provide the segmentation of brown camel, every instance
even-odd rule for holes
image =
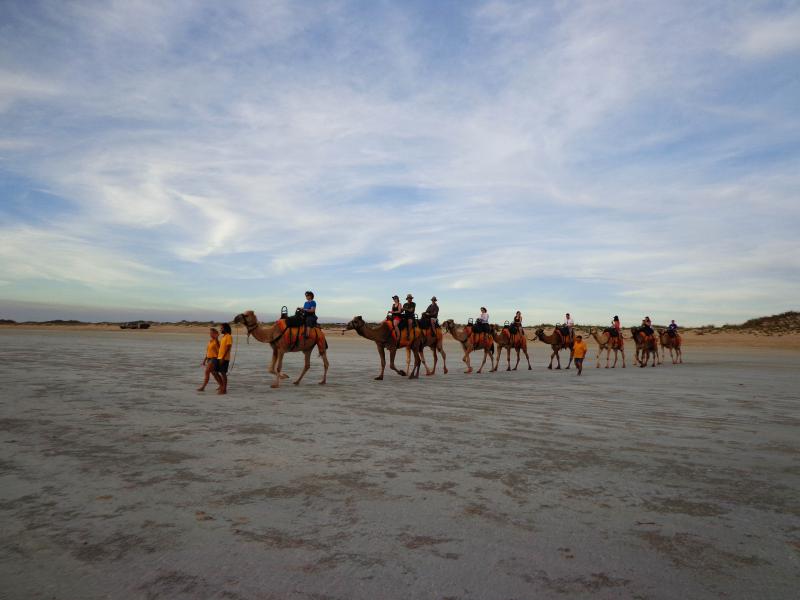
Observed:
[[[615,368],[618,360],[618,353],[622,354],[622,368],[626,368],[626,362],[624,350],[624,343],[621,330],[617,337],[613,337],[610,329],[606,329],[603,333],[599,334],[593,328],[589,328],[589,333],[595,340],[598,345],[598,349],[596,357],[596,367],[600,368],[600,357],[602,352],[606,350],[606,364],[605,368],[609,368],[610,352],[614,351],[615,360],[611,368]]]
[[[536,330],[535,335],[541,341],[551,346],[552,352],[548,369],[552,369],[552,361],[555,356],[557,361],[557,365],[556,369],[561,369],[560,362],[560,358],[559,354],[561,350],[569,350],[569,361],[566,369],[570,369],[573,359],[573,350],[574,340],[569,336],[562,333],[557,326],[550,335],[546,335],[543,329],[540,328]]]
[[[304,352],[304,367],[298,378],[293,383],[298,385],[310,367],[310,356],[313,349],[317,348],[323,363],[324,371],[320,385],[325,385],[329,363],[327,356],[327,344],[324,333],[321,328],[289,327],[282,321],[277,321],[270,327],[259,325],[258,320],[254,312],[250,310],[236,316],[233,322],[237,324],[242,323],[247,327],[248,336],[252,335],[258,341],[270,344],[273,350],[273,355],[268,372],[275,375],[275,381],[271,384],[271,388],[279,388],[280,380],[289,376],[281,372],[283,357],[288,352]]]
[[[421,342],[419,350],[421,363],[426,369],[426,376],[431,376],[435,374],[438,361],[438,354],[441,354],[443,365],[443,373],[447,375],[448,371],[446,364],[446,354],[443,347],[443,330],[439,328],[434,329],[430,326],[425,327],[418,325]],[[434,362],[431,370],[425,360],[424,351],[426,347],[432,350]],[[412,352],[410,347],[406,347],[406,352],[407,366],[406,371],[410,371],[410,364]]]
[[[524,354],[528,363],[529,371],[532,367],[527,349],[527,340],[524,334],[520,330],[512,334],[508,326],[504,326],[498,334],[495,326],[493,326],[492,334],[498,350],[496,357],[496,363],[492,371],[497,371],[503,350],[506,350],[507,358],[507,371],[512,370],[510,366],[510,353],[513,348],[516,352],[516,363],[513,370],[517,370],[520,360],[520,351]]]
[[[494,341],[491,333],[474,333],[471,324],[465,327],[460,329],[456,326],[453,320],[449,319],[442,324],[443,328],[452,335],[453,338],[460,342],[464,353],[462,360],[467,366],[465,373],[472,373],[473,371],[470,360],[470,354],[475,351],[483,350],[483,360],[477,373],[481,373],[488,356],[491,368],[493,361],[492,357],[494,353]]]
[[[653,358],[651,366],[655,367],[658,359],[658,342],[655,335],[649,335],[639,327],[631,327],[631,333],[636,345],[636,361],[641,368],[646,367],[651,354]]]
[[[662,355],[665,348],[669,349],[671,358],[673,364],[682,363],[682,352],[681,348],[682,340],[680,334],[676,333],[674,337],[670,335],[668,331],[661,329],[658,330],[659,335],[659,339],[662,349]],[[675,356],[673,356],[673,348],[675,352]]]
[[[418,328],[408,328],[401,330],[399,341],[394,336],[394,327],[390,321],[383,321],[376,327],[369,327],[361,316],[356,316],[346,326],[346,330],[355,330],[358,335],[375,342],[381,361],[381,369],[379,375],[374,379],[379,380],[383,379],[386,363],[385,350],[389,349],[390,368],[402,376],[406,376],[406,372],[395,367],[395,357],[399,347],[409,347],[414,356],[414,367],[408,374],[408,378],[418,378],[421,363],[420,350],[422,339]]]

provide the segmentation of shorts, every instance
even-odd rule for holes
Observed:
[[[226,374],[228,371],[229,364],[229,360],[213,359],[213,370],[216,372]]]
[[[574,361],[576,365],[577,366],[581,366],[584,360],[584,358],[575,358]]]

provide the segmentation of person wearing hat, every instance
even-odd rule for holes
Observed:
[[[475,329],[476,332],[488,332],[489,315],[486,307],[480,307],[480,316],[476,320],[477,327]]]
[[[416,308],[416,304],[413,300],[413,296],[409,293],[406,297],[406,301],[403,305],[403,315],[406,320],[409,330],[413,324],[413,320],[415,319]]]
[[[401,321],[402,313],[402,306],[398,295],[394,295],[392,298],[392,305],[389,313],[394,329],[396,337],[399,339],[400,333],[399,329],[399,325]]]
[[[621,324],[618,315],[615,315],[612,321],[613,333],[614,337],[620,337],[621,333]]]
[[[431,323],[431,327],[434,331],[438,326],[438,317],[439,309],[436,296],[431,297],[431,303],[422,315],[424,317],[428,317]]]

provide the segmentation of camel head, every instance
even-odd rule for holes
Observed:
[[[239,314],[233,320],[234,324],[243,324],[246,326],[257,324],[257,319],[253,310],[249,310]]]
[[[352,330],[361,328],[365,326],[365,322],[360,315],[354,317],[351,321],[346,324],[345,330]]]
[[[541,340],[542,339],[544,335],[544,331],[542,328],[538,328],[535,332],[535,336],[539,339]]]
[[[455,328],[455,323],[453,319],[448,319],[441,324],[443,329],[444,329],[449,332],[454,330]]]

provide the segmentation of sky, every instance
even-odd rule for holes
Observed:
[[[530,323],[560,321],[567,310],[580,322],[607,323],[615,313],[632,325],[646,314],[663,323],[673,318],[682,324],[731,323],[797,308],[800,289],[800,2],[643,2],[417,1],[47,2],[3,0],[0,16],[0,319],[224,319],[250,308],[265,320],[302,302],[305,289],[315,290],[322,318],[382,317],[393,294],[412,293],[423,308],[435,293],[443,317],[464,321],[485,304],[495,322],[510,319],[517,308]]]

